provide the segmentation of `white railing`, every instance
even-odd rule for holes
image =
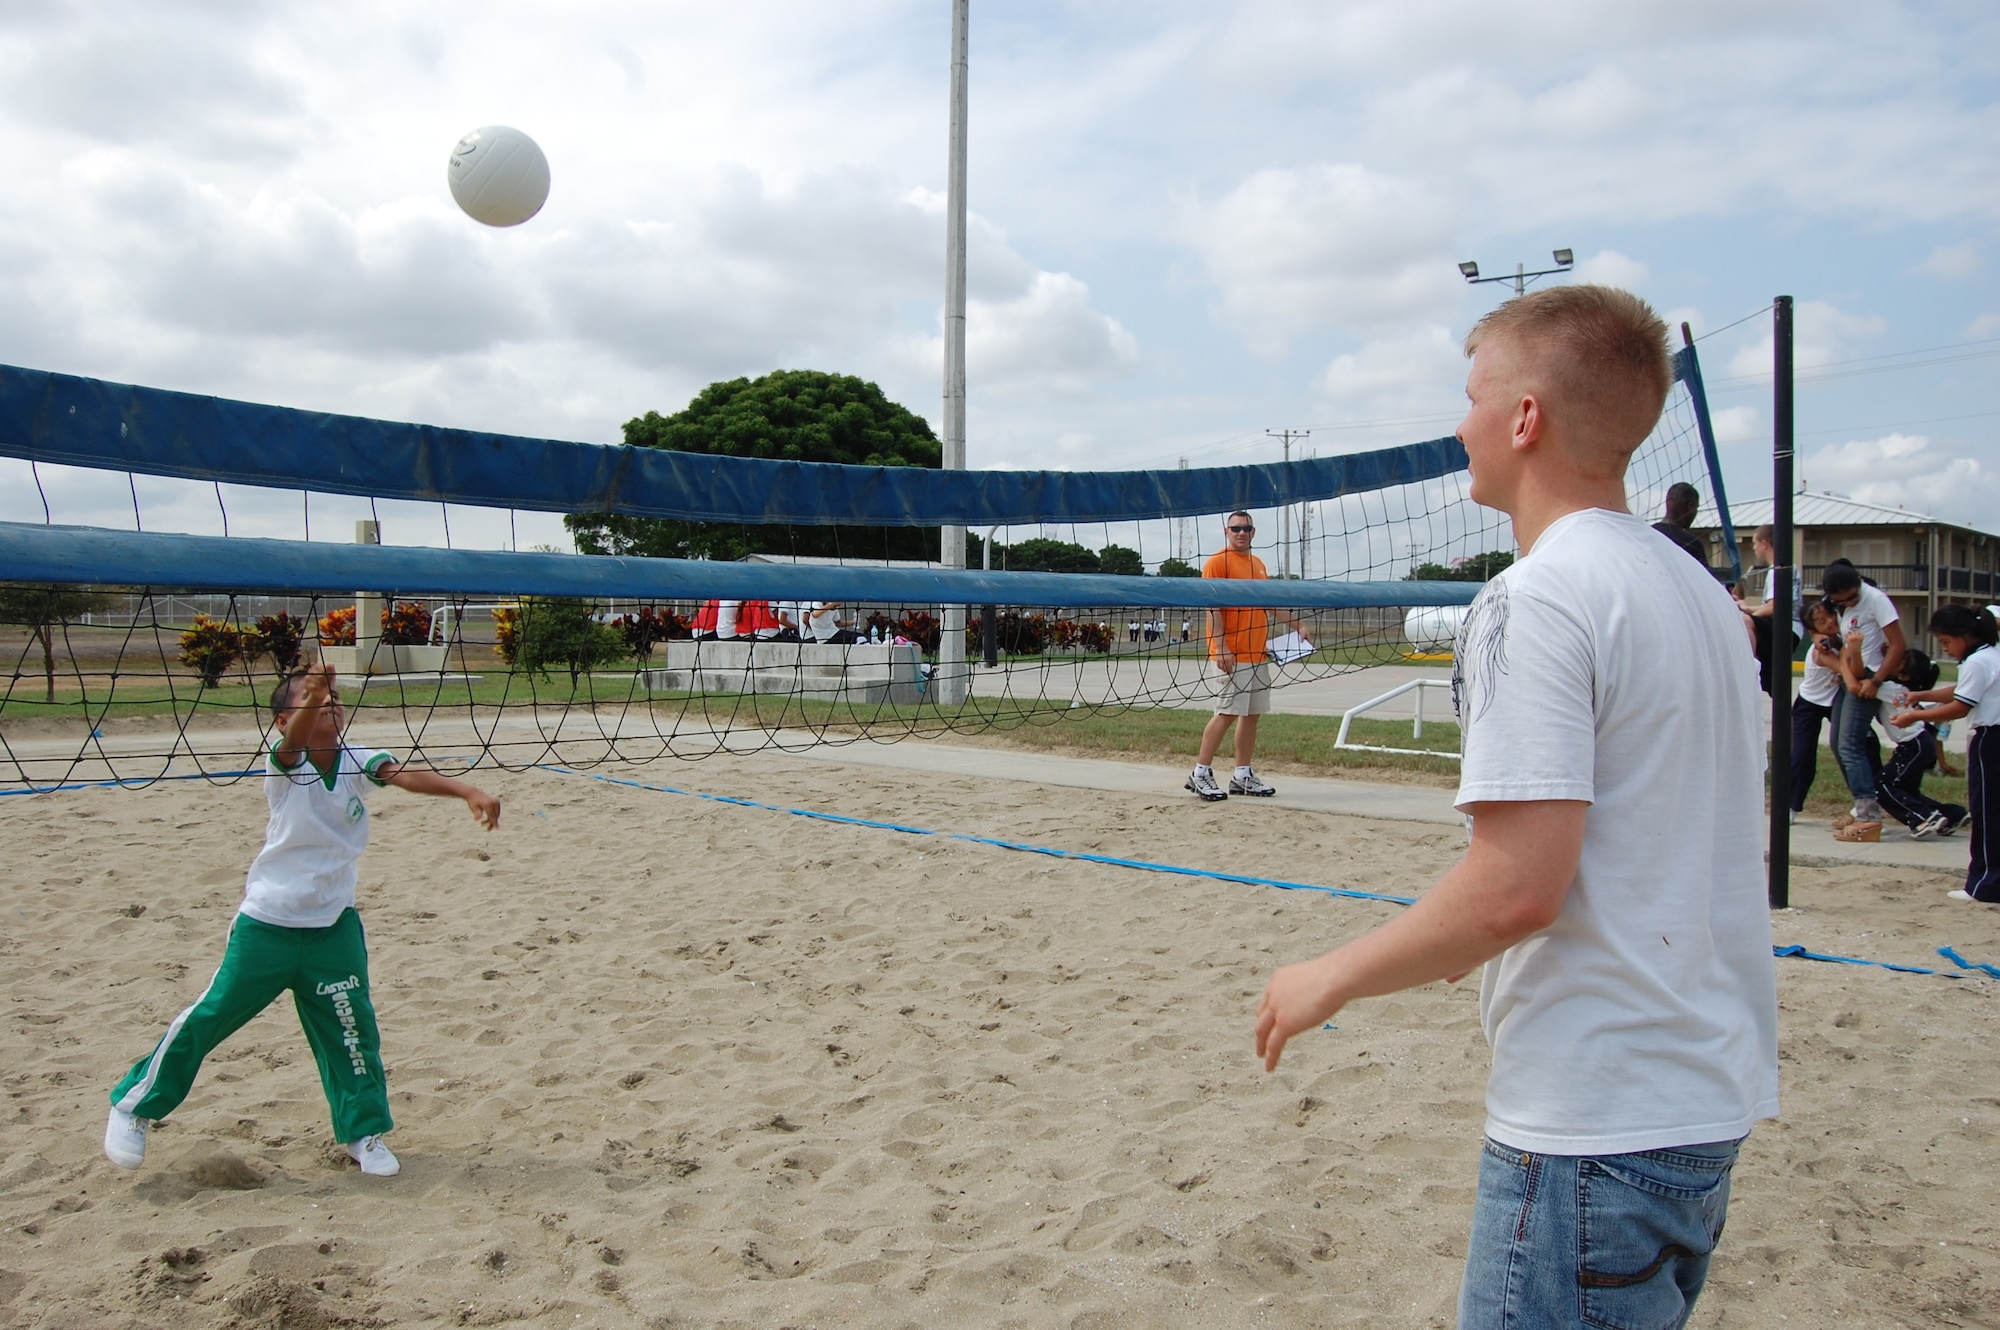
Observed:
[[[1416,694],[1413,734],[1413,740],[1422,739],[1424,720],[1424,689],[1431,688],[1450,690],[1450,682],[1431,679],[1416,679],[1404,683],[1387,692],[1356,705],[1343,713],[1335,745],[1339,749],[1438,757],[1459,760],[1460,754],[1452,751],[1389,747],[1347,742],[1352,718],[1415,690]]]

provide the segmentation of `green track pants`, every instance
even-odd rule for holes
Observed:
[[[176,1017],[151,1053],[137,1062],[110,1094],[113,1105],[139,1118],[164,1119],[184,1100],[206,1055],[288,989],[316,1060],[338,1142],[350,1142],[389,1131],[393,1125],[379,1051],[379,1034],[370,998],[365,938],[359,915],[352,907],[327,928],[279,928],[240,914],[234,920],[223,960],[204,995]]]

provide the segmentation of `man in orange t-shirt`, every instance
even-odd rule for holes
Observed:
[[[1210,657],[1223,676],[1214,716],[1204,729],[1196,766],[1184,786],[1206,801],[1224,800],[1231,794],[1269,797],[1277,791],[1259,778],[1252,769],[1258,718],[1268,712],[1271,683],[1266,647],[1270,613],[1260,608],[1213,608],[1207,611],[1207,633]],[[1268,577],[1264,562],[1250,551],[1256,528],[1248,513],[1237,511],[1227,518],[1225,548],[1206,561],[1201,572],[1204,578],[1264,580]],[[1225,790],[1213,775],[1212,760],[1233,725],[1236,729],[1234,743],[1235,773]],[[1276,612],[1295,631],[1301,631],[1297,616],[1282,610]]]

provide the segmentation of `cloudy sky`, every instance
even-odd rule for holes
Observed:
[[[1797,297],[1801,466],[1811,486],[2000,528],[2000,109],[2000,9],[1986,0],[1682,0],[1676,5],[1438,0],[1215,4],[1213,0],[972,1],[970,147],[969,455],[974,467],[1122,467],[1276,460],[1266,429],[1307,428],[1318,453],[1386,446],[1450,432],[1462,407],[1460,337],[1505,288],[1464,284],[1459,260],[1498,274],[1572,247],[1580,275],[1633,287],[1700,337],[1734,494],[1769,495],[1769,298]],[[947,0],[261,3],[256,0],[11,0],[0,8],[0,361],[147,385],[407,420],[610,443],[633,414],[677,410],[708,381],[795,366],[857,374],[938,422],[949,19]],[[555,184],[543,213],[511,231],[481,228],[453,207],[444,164],[460,134],[496,122],[526,130],[549,156]],[[47,481],[58,520],[99,520],[106,487],[62,475]],[[42,520],[39,497],[4,470],[0,518]],[[188,496],[161,489],[148,498],[173,526]]]

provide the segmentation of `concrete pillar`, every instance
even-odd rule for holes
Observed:
[[[361,675],[378,673],[377,658],[380,639],[383,598],[378,592],[357,592],[355,608],[356,659]],[[360,520],[355,523],[355,544],[380,545],[379,523],[372,520]]]

